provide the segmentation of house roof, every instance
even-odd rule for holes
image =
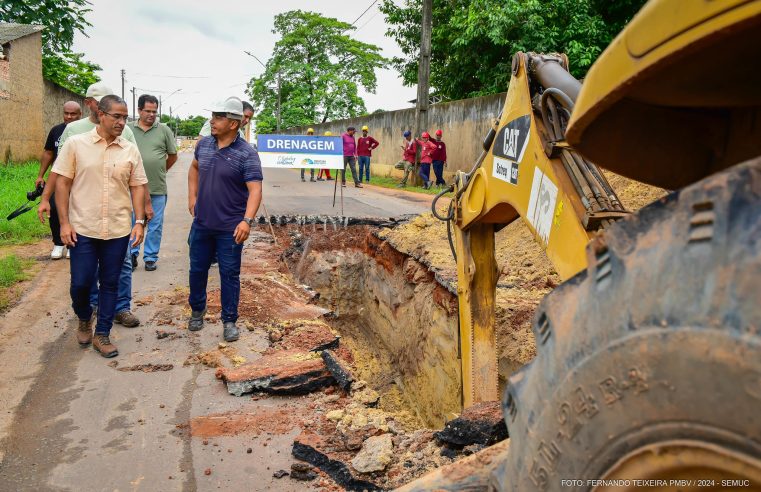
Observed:
[[[13,41],[20,38],[43,30],[45,26],[36,25],[0,22],[0,45]]]

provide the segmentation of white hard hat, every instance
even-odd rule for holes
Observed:
[[[240,98],[232,96],[227,98],[224,102],[218,104],[210,111],[214,113],[226,113],[227,117],[231,119],[242,120],[243,116],[243,105]]]
[[[111,89],[103,83],[98,82],[89,86],[86,92],[86,98],[92,98],[99,102],[104,96],[109,95],[115,94]]]

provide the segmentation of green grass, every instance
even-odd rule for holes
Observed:
[[[398,189],[397,186],[402,179],[398,178],[375,176],[371,176],[370,184],[375,185],[380,187]],[[408,185],[402,189],[415,192],[433,195],[438,194],[441,190],[435,185],[430,189],[426,190],[421,186],[413,186],[409,184],[412,180],[411,176],[408,180]]]
[[[17,282],[27,279],[26,270],[35,261],[30,259],[20,259],[12,254],[4,257],[0,258],[0,288],[6,288],[11,286]]]
[[[10,221],[6,220],[7,216],[18,207],[26,203],[26,192],[33,190],[39,168],[39,164],[36,160],[23,163],[0,165],[0,245],[19,244],[33,242],[49,234],[49,227],[40,223],[37,217],[35,208]]]

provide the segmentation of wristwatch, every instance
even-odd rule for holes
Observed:
[[[136,219],[135,222],[136,224],[145,225],[145,219]]]
[[[251,227],[253,227],[254,223],[255,222],[253,218],[244,217],[243,220],[245,222]]]

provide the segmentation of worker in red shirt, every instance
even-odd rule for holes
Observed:
[[[446,165],[447,158],[446,145],[442,140],[443,133],[441,129],[437,129],[435,133],[435,143],[437,147],[432,156],[433,159],[432,164],[436,179],[435,184],[440,187],[444,186],[446,183],[443,177],[443,170]]]
[[[430,140],[430,134],[426,131],[421,133],[422,140],[417,140],[418,145],[421,147],[420,166],[418,173],[422,180],[424,189],[429,189],[433,183],[430,179],[430,170],[433,159],[433,153],[437,148],[436,144]]]
[[[365,177],[365,181],[370,182],[370,163],[372,151],[379,146],[379,142],[372,137],[368,135],[368,126],[362,126],[362,136],[358,139],[357,146],[357,152],[359,164],[359,178],[361,182],[364,174]]]
[[[328,181],[332,180],[333,178],[331,176],[330,169],[320,169],[318,173],[317,180],[318,181],[322,181],[326,180],[321,176],[325,175]],[[324,131],[324,136],[333,136],[332,132],[328,131]]]
[[[398,169],[404,169],[405,173],[403,178],[397,187],[405,187],[408,179],[414,170],[416,159],[416,154],[418,146],[418,141],[413,139],[412,136],[411,131],[407,130],[403,134],[404,139],[401,146],[403,151],[402,158],[395,166]]]

